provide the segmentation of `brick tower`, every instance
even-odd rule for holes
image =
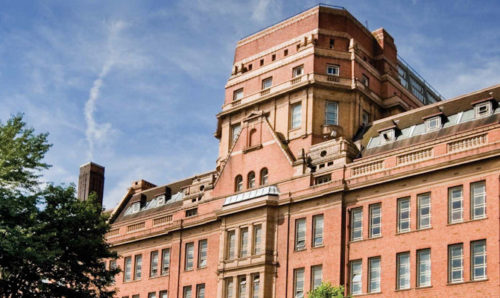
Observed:
[[[80,168],[78,187],[78,198],[83,201],[87,200],[90,194],[94,192],[96,193],[98,202],[102,205],[104,185],[104,175],[105,169],[104,167],[92,162],[82,165]]]

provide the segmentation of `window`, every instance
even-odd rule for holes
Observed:
[[[294,269],[294,298],[303,298],[304,296],[304,268]]]
[[[382,136],[381,140],[381,144],[384,144],[389,143],[395,141],[396,138],[395,133],[395,129],[391,128],[380,132],[381,137]]]
[[[471,190],[471,219],[478,219],[486,217],[486,196],[485,181],[480,182],[472,183],[470,188]]]
[[[260,172],[260,185],[267,185],[268,181],[268,170],[267,168],[263,168]]]
[[[235,256],[235,245],[236,237],[235,232],[233,229],[232,231],[228,231],[227,236],[228,245],[227,249],[227,258],[229,259],[233,259]]]
[[[476,241],[471,242],[471,280],[479,280],[487,278],[486,271],[486,240],[482,240]]]
[[[239,256],[242,257],[246,257],[248,254],[248,243],[249,245],[248,238],[248,229],[247,227],[240,229],[240,249]]]
[[[398,232],[401,233],[410,231],[410,198],[401,198],[403,199],[398,199]]]
[[[235,181],[235,191],[238,192],[243,190],[243,179],[241,175],[237,175],[239,176],[236,176]]]
[[[155,292],[152,292],[148,293],[148,298],[156,298],[156,293]]]
[[[140,298],[140,295],[138,294],[134,294],[136,295],[132,295],[132,298]]]
[[[301,250],[305,249],[306,228],[306,222],[305,218],[300,218],[302,219],[297,219],[295,223],[295,250]]]
[[[362,292],[362,263],[361,259],[356,261],[352,261],[351,264],[351,287],[350,291],[351,295],[361,294]]]
[[[246,277],[244,276],[240,277],[239,276],[238,291],[238,298],[246,298],[246,288],[247,284]]]
[[[463,218],[463,193],[462,186],[459,186],[451,188],[447,191],[449,192],[448,197],[449,195],[449,223],[453,223],[462,222]]]
[[[188,243],[186,243],[185,248],[185,271],[188,271],[193,269],[194,253],[194,243],[192,242]]]
[[[198,268],[203,268],[207,266],[207,259],[208,247],[208,243],[206,239],[202,240],[201,239],[198,243]]]
[[[361,240],[362,238],[362,209],[360,208],[355,208],[357,209],[352,209],[351,214],[351,241]]]
[[[168,291],[166,290],[161,291],[159,293],[159,297],[162,298],[168,298]]]
[[[339,67],[340,69],[339,65],[327,65],[327,75],[338,76],[339,76]]]
[[[370,234],[370,238],[374,238],[382,236],[381,235],[381,205],[379,204],[373,204],[375,205],[370,205],[370,223],[369,221],[370,229],[369,227]]]
[[[363,111],[362,114],[362,123],[361,123],[363,126],[367,126],[369,124],[370,120],[370,113],[366,112],[368,111]]]
[[[132,258],[130,257],[125,257],[124,262],[124,281],[126,282],[131,280],[132,261]]]
[[[316,266],[312,266],[311,269],[311,290],[315,289],[321,285],[322,281],[322,265],[318,265]]]
[[[235,90],[233,93],[233,101],[237,101],[242,99],[244,94],[243,93],[243,88],[242,88]]]
[[[134,280],[139,280],[141,279],[142,271],[142,255],[137,255],[135,256],[134,273]]]
[[[316,177],[315,176],[314,184],[317,185],[329,182],[331,181],[331,174],[326,174],[328,175],[323,175]]]
[[[261,254],[262,230],[262,226],[260,225],[255,225],[253,231],[254,235],[254,239],[253,254],[256,255]]]
[[[288,49],[285,49],[284,52],[284,56],[287,56],[288,54]]]
[[[238,137],[241,131],[241,125],[239,124],[234,124],[236,125],[232,125],[231,130],[231,144],[234,144]]]
[[[262,81],[262,89],[267,89],[271,87],[272,85],[272,77],[268,77],[270,78],[267,78],[263,80]]]
[[[364,86],[369,87],[369,81],[370,81],[368,76],[364,74],[362,74],[361,82]]]
[[[380,257],[373,257],[368,259],[368,267],[369,265],[368,272],[369,276],[368,291],[370,293],[375,293],[380,292],[380,282],[381,272],[380,261]]]
[[[338,106],[337,102],[330,101],[326,101],[325,116],[325,125],[338,125]]]
[[[263,66],[264,64],[264,59],[261,59],[260,62],[260,66]]]
[[[253,67],[251,63],[250,65],[249,63],[248,68],[249,71],[252,70]]]
[[[272,58],[271,56],[273,62],[274,61],[276,60],[276,54],[272,54]]]
[[[425,249],[421,250],[417,250],[417,287],[426,287],[431,286],[431,266],[430,249]]]
[[[260,277],[259,274],[257,274],[253,275],[251,290],[252,290],[251,297],[254,298],[259,298],[260,281]]]
[[[166,275],[169,271],[170,259],[170,249],[168,248],[162,250],[162,266],[161,273],[162,275]]]
[[[196,287],[196,298],[205,298],[205,284],[198,284]]]
[[[183,289],[183,298],[192,298],[192,287],[190,286],[184,286]]]
[[[397,256],[397,289],[406,289],[410,288],[410,254],[409,252],[406,252],[402,253],[398,253]]]
[[[427,132],[428,132],[440,129],[441,127],[441,116],[436,116],[425,120],[425,123]]]
[[[421,194],[417,196],[418,213],[417,216],[418,229],[423,229],[432,227],[431,226],[431,201],[430,194],[426,193],[428,194]]]
[[[150,262],[150,277],[156,277],[158,274],[158,251],[153,251],[152,253],[151,251]]]
[[[329,47],[330,49],[334,49],[334,42],[335,40],[334,39],[330,39],[329,42]]]
[[[225,297],[228,298],[233,298],[233,278],[227,278],[225,284]]]
[[[312,246],[315,247],[323,245],[323,225],[324,227],[323,219],[323,215],[315,215],[317,216],[313,216],[313,241]]]
[[[197,208],[193,208],[193,209],[186,210],[185,212],[185,216],[187,217],[191,217],[197,215]]]
[[[301,103],[297,103],[297,104],[292,105],[291,110],[292,110],[291,121],[291,128],[294,129],[299,128],[301,125]]]
[[[450,245],[448,249],[449,249],[448,254],[449,282],[452,283],[463,282],[463,243],[458,244]]]
[[[292,76],[293,78],[298,77],[302,75],[303,75],[303,65],[299,66],[298,66],[292,69]]]
[[[491,115],[492,111],[492,106],[490,101],[485,102],[479,103],[474,106],[475,113],[475,117],[478,118],[487,116]]]
[[[255,187],[255,174],[252,170],[248,175],[248,188],[251,188]]]

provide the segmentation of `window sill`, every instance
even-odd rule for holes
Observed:
[[[383,293],[380,291],[377,292],[369,292],[365,294],[361,294],[365,296],[374,295],[379,295]]]
[[[461,224],[473,222],[484,221],[482,220],[487,220],[488,218],[486,215],[485,217],[474,219],[458,221],[459,222],[448,223],[447,226],[451,226]]]
[[[261,149],[263,147],[262,144],[258,144],[260,145],[257,145],[245,148],[245,149],[241,152],[246,153],[256,150]]]
[[[350,243],[354,243],[366,241],[375,240],[383,238],[383,236],[378,236],[376,237],[372,237],[364,239],[352,240],[348,242]]]
[[[457,282],[448,282],[447,284],[448,286],[459,285],[472,283],[485,282],[489,281],[488,277],[483,279],[473,280]]]
[[[401,292],[408,291],[412,290],[411,286],[410,288],[402,289],[395,289],[395,292]]]
[[[298,131],[301,129],[301,126],[295,128],[291,128],[290,127],[289,132],[293,132]]]
[[[323,248],[326,246],[323,244],[319,244],[321,245],[312,246],[312,249]]]
[[[205,266],[199,267],[197,267],[197,270],[202,270],[207,268],[206,264]]]
[[[194,271],[194,269],[184,269],[184,272],[190,272]]]
[[[431,285],[429,286],[424,286],[418,287],[418,285],[415,289],[417,290],[422,289],[428,289],[434,287]]]
[[[426,227],[426,228],[419,229],[406,231],[404,232],[398,232],[395,234],[396,236],[401,235],[413,233],[424,231],[432,230],[434,228],[430,227]]]
[[[297,252],[305,251],[306,249],[306,247],[302,247],[304,248],[295,248],[294,251]]]

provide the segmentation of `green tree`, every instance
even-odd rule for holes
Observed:
[[[5,124],[0,123],[0,297],[111,297],[115,292],[110,289],[118,269],[106,270],[103,259],[117,259],[116,253],[111,252],[104,236],[109,229],[106,216],[101,213],[101,208],[93,198],[84,202],[78,200],[75,196],[74,186],[64,186],[44,185],[39,182],[40,172],[50,166],[42,161],[50,146],[47,140],[48,134],[37,134],[23,122],[22,115],[17,115],[8,120]]]
[[[344,287],[342,286],[333,286],[328,282],[322,282],[322,284],[315,289],[309,292],[308,294],[308,298],[342,298],[347,296],[344,296]]]

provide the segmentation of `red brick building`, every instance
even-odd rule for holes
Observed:
[[[399,56],[393,39],[383,28],[370,32],[345,9],[317,6],[241,40],[237,43],[232,73],[226,85],[225,102],[217,118],[216,138],[221,142],[215,170],[160,186],[141,180],[134,182],[111,215],[112,229],[106,238],[121,257],[116,263],[124,271],[115,278],[119,297],[306,297],[308,292],[323,281],[345,286],[351,295],[389,297],[439,297],[448,296],[499,297],[499,264],[500,124],[500,85],[444,101]]]

